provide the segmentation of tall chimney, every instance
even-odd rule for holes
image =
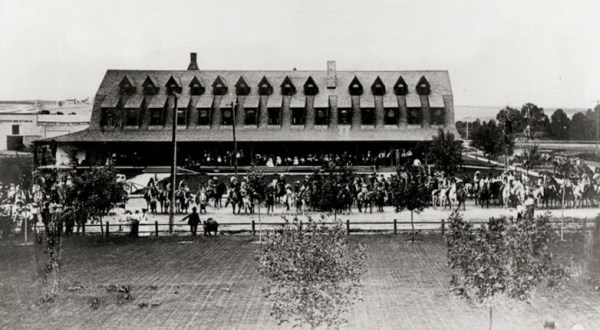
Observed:
[[[190,54],[190,63],[187,69],[188,70],[199,70],[199,68],[197,62],[197,53],[193,52],[191,53]]]
[[[336,88],[336,63],[334,60],[330,60],[328,61],[327,62],[327,88],[333,89]]]

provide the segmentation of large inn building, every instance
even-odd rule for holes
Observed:
[[[337,153],[346,152],[360,154],[367,152],[391,154],[409,150],[419,141],[428,141],[441,127],[456,133],[453,98],[448,71],[337,71],[335,61],[328,61],[326,71],[207,71],[197,68],[196,54],[192,53],[188,69],[173,71],[133,70],[107,70],[95,97],[89,128],[79,132],[52,138],[58,147],[57,166],[67,161],[64,151],[66,146],[76,147],[79,160],[88,165],[102,165],[111,159],[121,166],[163,166],[171,163],[172,126],[176,125],[179,161],[201,158],[207,152],[216,154],[233,149],[232,132],[234,125],[239,149],[250,160],[258,154],[282,156],[315,153]]]

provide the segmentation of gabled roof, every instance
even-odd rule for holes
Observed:
[[[362,95],[363,91],[363,87],[361,83],[357,76],[355,76],[350,83],[348,87],[351,95]]]
[[[149,86],[152,87],[159,87],[158,81],[156,78],[149,75],[147,75],[142,84],[142,88],[143,86],[144,88]]]
[[[123,75],[121,80],[120,81],[118,85],[120,87],[124,87],[122,86],[127,85],[135,87],[135,80],[133,79],[128,75]]]
[[[419,80],[416,87],[416,90],[419,95],[429,95],[431,91],[430,90],[430,85],[425,76],[422,76]]]
[[[259,90],[259,94],[262,95],[270,95],[273,93],[273,89],[272,84],[271,84],[266,76],[265,77],[264,75],[258,84]]]
[[[371,88],[373,95],[383,95],[387,92],[386,91],[385,85],[379,76],[377,76],[371,87]]]
[[[182,86],[180,78],[175,76],[171,75],[169,79],[168,79],[166,84],[165,85],[166,87],[170,87],[174,83],[177,88],[181,88]]]
[[[227,85],[225,80],[219,75],[215,78],[215,79],[212,85],[213,88],[219,85],[223,86],[223,87],[227,88]]]
[[[244,76],[240,76],[238,80],[235,85],[236,89],[236,94],[241,95],[247,95],[249,94],[251,89],[250,87],[243,77]]]
[[[400,76],[394,85],[394,91],[396,95],[404,95],[408,94],[408,89],[407,85],[402,76]]]
[[[316,83],[312,77],[313,76],[309,76],[303,86],[304,90],[304,93],[307,95],[314,95],[318,94],[319,90],[319,89]]]

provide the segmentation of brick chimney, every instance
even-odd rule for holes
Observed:
[[[197,62],[197,53],[193,52],[191,53],[190,54],[190,63],[187,69],[188,70],[199,70],[199,68]]]
[[[331,60],[327,61],[327,88],[331,89],[335,89],[336,87],[336,63],[334,60]]]

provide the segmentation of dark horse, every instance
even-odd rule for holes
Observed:
[[[210,188],[206,190],[207,200],[209,201],[214,198],[214,208],[218,208],[222,207],[222,199],[223,195],[227,193],[227,187],[225,183],[221,182],[221,183],[217,184],[215,188],[214,189],[210,189]]]

